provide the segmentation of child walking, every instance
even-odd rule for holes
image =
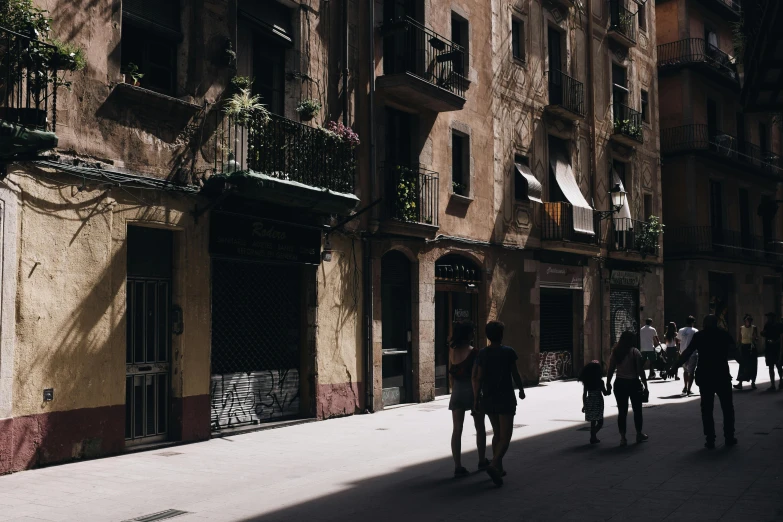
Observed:
[[[594,360],[583,368],[579,376],[578,380],[583,383],[583,405],[582,412],[585,413],[585,420],[591,422],[590,439],[590,444],[596,444],[601,442],[597,437],[598,431],[603,427],[604,409],[604,401],[603,396],[609,394],[602,377],[602,371],[600,363]]]

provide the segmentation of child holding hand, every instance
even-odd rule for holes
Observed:
[[[590,444],[596,444],[600,442],[597,436],[598,431],[603,427],[604,413],[604,401],[603,396],[609,394],[602,377],[602,371],[600,363],[594,360],[583,368],[579,376],[578,380],[583,383],[583,405],[582,412],[585,413],[585,420],[591,422],[590,439]]]

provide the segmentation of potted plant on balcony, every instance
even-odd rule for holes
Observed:
[[[140,86],[140,81],[144,76],[144,74],[139,72],[138,66],[134,62],[129,62],[126,67],[123,77],[123,82],[131,84],[134,86]]]
[[[320,111],[322,107],[321,103],[317,100],[308,98],[304,100],[299,103],[295,110],[299,114],[301,121],[309,121],[313,119]]]
[[[234,76],[231,80],[231,84],[237,92],[244,90],[251,90],[254,82],[254,79],[247,76],[241,76],[237,75],[239,76]]]
[[[643,258],[649,255],[656,255],[658,250],[660,235],[664,233],[664,226],[656,216],[650,216],[647,222],[642,224],[640,230],[636,236],[635,247]]]

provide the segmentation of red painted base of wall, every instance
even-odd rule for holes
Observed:
[[[73,460],[106,456],[122,452],[125,447],[124,429],[125,423],[125,405],[55,412],[0,420],[0,474],[27,469],[46,464],[61,463]],[[173,399],[170,440],[191,442],[210,439],[210,401],[208,395]]]
[[[0,473],[23,470],[40,465],[118,453],[124,448],[124,421],[125,409],[124,405],[90,408],[59,412],[54,412],[0,420]]]
[[[349,382],[351,383],[329,384],[319,384],[317,389],[316,398],[316,415],[318,419],[326,419],[336,417],[351,415],[362,412],[361,406],[364,402],[363,383]]]
[[[177,440],[186,442],[202,440],[206,440],[210,438],[210,395],[200,395],[180,398],[174,398],[172,406],[172,416],[171,421],[174,431],[171,435],[173,440]]]

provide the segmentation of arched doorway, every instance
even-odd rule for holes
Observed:
[[[381,305],[382,327],[382,389],[384,407],[410,401],[412,362],[411,338],[412,322],[411,289],[411,263],[405,255],[398,251],[390,251],[381,259]]]
[[[449,340],[452,334],[453,324],[457,321],[470,321],[477,325],[478,319],[478,288],[481,282],[481,272],[477,264],[462,256],[453,254],[442,256],[435,264],[435,279],[436,283],[435,304],[435,395],[444,395],[450,393],[448,373],[449,349]]]

